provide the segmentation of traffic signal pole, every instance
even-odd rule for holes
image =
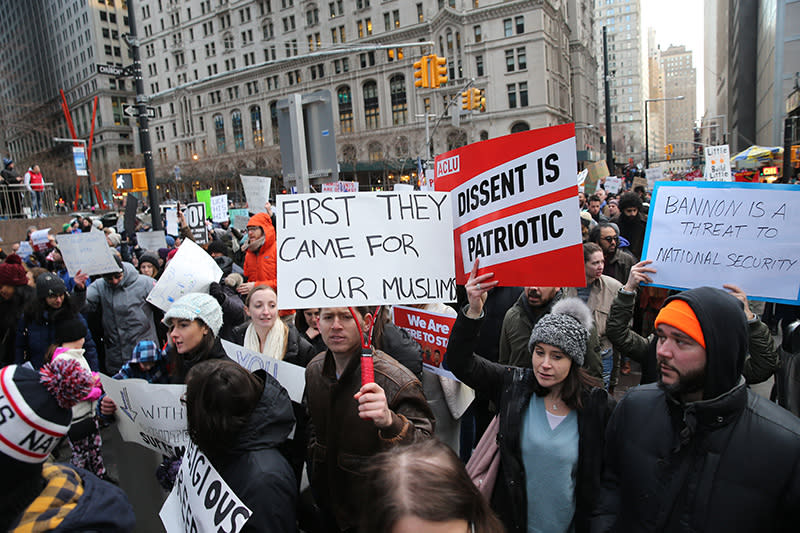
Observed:
[[[128,0],[128,10],[130,33],[127,37],[127,41],[131,49],[133,61],[133,75],[136,93],[136,102],[138,114],[140,145],[144,160],[144,165],[148,187],[148,196],[151,218],[151,226],[154,231],[162,230],[163,226],[159,206],[159,202],[154,171],[147,108],[148,99],[144,92],[144,83],[143,83],[139,41],[136,32],[134,0]]]

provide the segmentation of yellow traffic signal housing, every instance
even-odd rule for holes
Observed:
[[[390,61],[398,60],[398,61],[403,59],[403,49],[401,48],[395,48],[397,49],[392,48],[387,50],[387,54]]]
[[[430,87],[437,88],[447,83],[448,79],[447,74],[447,69],[446,64],[448,60],[444,57],[439,57],[434,54],[429,56],[432,66],[432,73],[430,83],[431,81]]]
[[[486,104],[485,91],[481,90],[480,94],[479,107],[479,111],[481,112],[485,112],[486,110]]]
[[[140,192],[148,190],[145,169],[143,168],[135,169],[119,169],[112,174],[113,178],[113,187],[118,192]]]
[[[463,92],[462,93],[462,109],[468,110],[472,109],[472,92],[470,91],[465,91]]]
[[[415,70],[414,75],[416,79],[414,83],[416,87],[422,87],[427,88],[431,87],[429,77],[429,56],[424,56],[418,61],[413,64]]]
[[[475,88],[470,89],[471,94],[470,109],[479,109],[481,104],[482,90]]]

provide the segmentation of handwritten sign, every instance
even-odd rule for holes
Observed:
[[[228,197],[226,193],[222,195],[212,196],[210,200],[211,206],[212,220],[215,222],[221,222],[228,221]]]
[[[247,210],[239,208],[237,209],[229,209],[229,215],[231,224],[238,229],[246,229],[246,221],[249,220],[249,214]],[[241,217],[245,219],[245,226],[239,228],[236,224],[236,217]]]
[[[710,181],[733,181],[731,171],[729,145],[721,145],[717,146],[708,146],[704,148],[705,156],[705,170],[704,177]]]
[[[147,297],[147,301],[164,311],[168,310],[174,302],[184,295],[193,292],[207,292],[212,282],[218,282],[222,275],[222,271],[212,257],[194,242],[188,239],[183,241],[175,255],[168,264],[162,275]]]
[[[192,237],[197,244],[207,244],[209,240],[208,237],[208,232],[206,224],[206,204],[201,202],[188,204],[185,214],[186,222],[192,234]]]
[[[187,426],[185,408],[179,399],[185,392],[185,385],[173,385],[151,384],[141,379],[116,380],[101,373],[102,384],[106,393],[118,406],[116,417],[119,430],[124,441],[135,443],[172,457],[180,456],[190,441]]]
[[[166,233],[170,235],[175,236],[179,235],[178,214],[177,209],[166,209]]]
[[[599,160],[587,166],[587,174],[584,180],[584,192],[587,196],[594,194],[597,188],[597,184],[610,175],[606,160]]]
[[[271,185],[271,178],[259,176],[252,176],[240,175],[247,203],[249,213],[257,213],[266,212],[265,206],[269,198],[269,194]]]
[[[702,286],[720,287],[727,282],[739,285],[750,298],[796,304],[800,301],[800,234],[796,231],[800,221],[800,190],[790,185],[732,183],[718,182],[657,182],[651,204],[643,254],[659,272],[653,276],[655,285],[673,288],[690,288]]]
[[[653,190],[656,181],[660,181],[664,179],[663,168],[659,167],[651,168],[645,170],[645,179],[643,180],[638,175],[635,179],[634,177],[633,188],[637,186],[642,186],[649,190]],[[640,181],[637,181],[637,178],[639,178]]]
[[[605,179],[604,188],[605,191],[610,194],[618,194],[622,186],[622,179],[618,177],[614,176],[610,176]]]
[[[159,248],[167,248],[164,230],[156,230],[158,231],[141,232],[137,232],[136,236],[139,247],[145,250],[157,251]]]
[[[523,132],[465,146],[438,156],[435,163],[437,190],[451,191],[456,259],[456,276],[459,284],[464,284],[476,259],[480,260],[480,273],[492,272],[501,286],[539,285],[558,286],[585,286],[580,218],[577,197],[577,167],[573,124]]]
[[[230,359],[251,372],[262,369],[279,381],[287,391],[291,400],[297,403],[301,403],[305,387],[305,368],[267,356],[263,354],[222,339],[221,341],[223,348]]]
[[[30,242],[26,241],[21,241],[17,254],[24,260],[28,258],[33,252],[33,248],[31,246]]]
[[[35,250],[40,251],[47,249],[49,242],[49,236],[50,228],[46,228],[32,232],[30,236],[31,241]]]
[[[98,275],[120,271],[120,267],[116,262],[109,246],[104,231],[93,230],[85,233],[63,234],[57,235],[57,242],[69,274],[74,277],[79,270],[88,275]]]
[[[452,262],[453,248],[450,204],[444,192],[416,192],[407,193],[391,192],[278,195],[277,266],[279,304],[280,308],[298,308],[414,302],[454,301],[456,296]]]
[[[253,513],[233,491],[214,467],[209,459],[193,442],[187,448],[177,475],[174,487],[164,504],[159,514],[167,533],[215,533],[222,531],[229,533],[237,533],[241,531]]]

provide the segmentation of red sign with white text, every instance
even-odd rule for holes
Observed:
[[[400,306],[393,306],[394,320],[395,325],[406,330],[423,348],[423,363],[436,367],[441,367],[447,347],[449,336],[456,318],[447,316],[437,313],[432,313],[415,308]]]
[[[475,259],[480,259],[480,274],[493,271],[500,286],[585,286],[580,217],[577,196],[577,166],[574,124],[523,132],[468,145],[437,156],[435,162],[435,190],[450,191],[453,211],[456,271],[457,284],[465,284]]]

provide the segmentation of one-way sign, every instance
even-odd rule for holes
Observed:
[[[135,117],[139,116],[137,111],[137,107],[132,105],[126,105],[123,109],[124,114],[131,117]],[[154,107],[147,107],[147,118],[155,118],[156,115]]]

